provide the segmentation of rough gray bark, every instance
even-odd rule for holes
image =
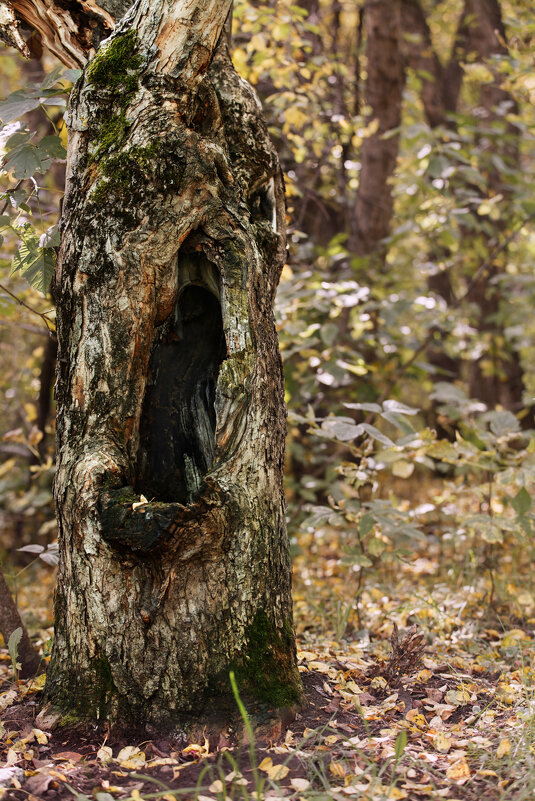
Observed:
[[[55,492],[60,532],[60,564],[56,596],[56,630],[45,701],[76,716],[165,725],[199,714],[210,698],[222,702],[228,691],[228,671],[234,669],[243,692],[277,708],[301,701],[292,624],[291,583],[282,482],[285,419],[281,365],[273,319],[274,297],[285,254],[283,181],[253,90],[234,72],[222,31],[231,0],[138,0],[85,70],[70,103],[68,164],[61,247],[54,284],[58,313],[58,461]]]

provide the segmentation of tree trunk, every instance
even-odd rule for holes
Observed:
[[[21,618],[0,566],[0,631],[7,647],[9,636],[20,627],[22,634],[17,650],[18,661],[21,665],[20,676],[25,679],[34,676],[38,671],[41,663],[41,659],[31,642],[27,631]]]
[[[69,146],[61,247],[54,284],[58,310],[58,459],[55,493],[60,532],[60,565],[55,600],[56,630],[45,701],[79,717],[168,726],[226,702],[229,670],[235,670],[241,691],[274,707],[292,706],[302,699],[292,625],[291,580],[282,483],[285,418],[281,364],[273,318],[274,297],[285,255],[285,209],[281,172],[253,91],[234,71],[222,31],[231,0],[139,0],[90,62],[73,93],[68,116]]]
[[[380,243],[389,234],[393,205],[391,189],[389,182],[396,165],[399,146],[399,135],[390,133],[400,126],[405,73],[401,50],[401,0],[367,0],[364,9],[364,24],[367,36],[367,66],[366,101],[370,108],[368,122],[377,124],[376,130],[364,140],[361,151],[361,168],[349,248],[358,256],[376,255],[380,267],[383,263],[385,252]]]

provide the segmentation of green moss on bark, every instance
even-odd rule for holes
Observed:
[[[114,38],[99,51],[88,67],[87,74],[88,83],[99,89],[105,89],[116,95],[122,96],[124,105],[128,104],[133,94],[137,91],[139,84],[138,73],[142,63],[142,59],[137,50],[137,34],[133,29]]]
[[[295,648],[292,624],[288,620],[280,630],[269,620],[264,610],[259,609],[246,635],[246,646],[242,657],[230,668],[234,670],[240,688],[247,694],[275,708],[289,707],[300,703],[302,699],[302,690],[295,660]]]

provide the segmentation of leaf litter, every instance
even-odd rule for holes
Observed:
[[[529,798],[525,791],[531,776],[535,735],[533,620],[510,616],[512,626],[497,615],[490,622],[483,592],[475,587],[454,589],[429,571],[429,557],[418,557],[425,570],[401,575],[390,595],[381,584],[371,584],[362,595],[358,629],[355,614],[349,615],[343,632],[337,625],[335,598],[344,578],[322,551],[311,583],[311,561],[297,558],[295,599],[299,665],[308,703],[285,728],[273,721],[263,726],[254,748],[256,764],[250,764],[250,749],[232,736],[189,742],[181,732],[149,739],[141,732],[114,733],[102,725],[48,731],[35,724],[44,678],[14,682],[10,656],[5,646],[0,651],[0,798],[16,801],[140,801],[146,798],[216,800],[224,799],[287,799],[298,801],[360,798],[364,801],[446,799],[457,801]],[[40,629],[42,644],[52,631]]]

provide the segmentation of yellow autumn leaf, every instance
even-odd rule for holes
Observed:
[[[425,683],[431,679],[433,675],[432,671],[426,668],[419,671],[416,677],[416,681],[420,682],[421,683]]]
[[[285,121],[285,125],[295,130],[301,129],[310,119],[309,115],[302,111],[297,106],[293,106],[285,110],[284,115]]]
[[[27,692],[35,692],[43,690],[45,685],[46,679],[46,674],[42,672],[39,676],[32,680],[30,684],[28,685]]]
[[[266,756],[258,766],[259,769],[265,772],[266,772],[273,766],[273,762],[271,758]]]
[[[452,743],[450,738],[446,734],[439,732],[433,737],[433,745],[436,751],[440,753],[448,753],[451,747]]]
[[[423,728],[427,727],[427,722],[425,716],[416,709],[412,709],[407,712],[405,719],[418,728]]]
[[[340,738],[336,735],[330,735],[325,738],[324,743],[328,745],[333,745],[337,742],[338,742]]]
[[[461,706],[465,705],[469,703],[471,698],[471,694],[467,690],[463,689],[457,690],[450,690],[446,693],[445,697],[446,703],[451,704],[455,706]]]
[[[326,673],[333,671],[333,667],[326,663],[318,661],[311,661],[308,666],[310,670],[314,670],[319,672]]]
[[[289,771],[289,767],[285,765],[279,764],[275,764],[267,772],[268,777],[273,781],[278,781],[284,779],[288,775]]]
[[[212,782],[212,783],[209,787],[209,791],[215,793],[220,793],[224,792],[225,788],[225,786],[223,782],[219,779]]]
[[[134,510],[140,507],[149,503],[147,499],[144,495],[140,495],[140,501],[138,502],[134,502],[132,505],[132,509]]]
[[[34,728],[32,731],[36,739],[39,744],[44,745],[48,743],[48,739],[46,734],[42,731],[39,729]]]
[[[145,755],[138,747],[132,746],[125,746],[118,754],[115,761],[119,763],[121,767],[129,769],[136,769],[142,767],[145,763]]]
[[[343,779],[346,773],[346,769],[344,765],[340,762],[332,761],[329,766],[329,769],[334,778]]]
[[[463,783],[470,778],[470,769],[465,758],[463,758],[452,765],[447,769],[446,774],[447,778],[458,783]]]
[[[511,752],[511,741],[507,738],[503,738],[500,742],[498,747],[496,753],[497,758],[500,759],[507,755]]]

